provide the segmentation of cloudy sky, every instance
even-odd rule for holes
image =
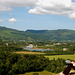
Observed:
[[[49,30],[64,29],[68,29],[75,30],[75,0],[0,0],[0,26],[5,27],[11,28],[24,31],[28,29],[43,30]]]

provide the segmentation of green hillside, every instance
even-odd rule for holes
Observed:
[[[73,41],[75,41],[75,31],[73,30],[62,29],[56,30],[33,30],[21,31],[9,28],[4,27],[0,27],[0,39],[13,40],[20,40],[33,41],[70,41],[68,40]]]
[[[38,40],[41,41],[41,40],[44,41],[51,41],[49,40],[58,41],[69,41],[67,40],[75,41],[75,31],[71,30],[64,29],[60,29],[58,30],[28,30],[25,32],[27,37],[30,37],[38,41]]]
[[[26,37],[25,36],[25,32],[16,30],[14,29],[7,28],[5,27],[0,27],[0,39],[12,40],[16,40],[25,39]]]

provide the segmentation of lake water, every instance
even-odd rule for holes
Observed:
[[[31,51],[54,51],[50,49],[34,49],[23,47],[21,48]]]

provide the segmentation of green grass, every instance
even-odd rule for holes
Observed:
[[[75,55],[55,55],[51,56],[46,56],[44,57],[49,58],[49,60],[53,59],[54,58],[56,59],[61,58],[66,59],[75,60]]]
[[[38,73],[40,75],[57,75],[59,74],[55,74],[47,71],[43,71],[41,72],[31,72],[23,74],[18,74],[21,75],[33,75],[33,73]]]

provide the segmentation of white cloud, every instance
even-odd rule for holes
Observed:
[[[74,15],[75,11],[75,3],[73,2],[71,1],[73,0],[0,0],[0,11],[11,11],[12,9],[12,7],[30,7],[29,11],[27,11],[31,14],[36,14],[40,15],[47,14],[62,15],[67,15],[69,17],[74,19],[75,17],[75,13]],[[73,14],[73,18],[72,16]]]
[[[73,13],[75,13],[75,3],[74,3],[70,0],[39,0],[37,3],[36,7],[34,7],[34,8],[29,10],[29,13],[32,14],[38,14],[38,15],[42,14],[40,15],[44,14],[48,14],[61,15],[66,15],[71,17],[72,18],[74,18],[75,16],[74,17],[75,14],[70,14]],[[73,17],[71,16],[73,15]]]
[[[37,1],[39,0],[0,0],[0,5],[11,7],[15,7],[28,6],[35,6]]]
[[[8,6],[16,7],[27,6],[32,6],[36,5],[37,0],[6,0],[8,1],[4,0],[5,4],[7,5],[8,3]]]
[[[14,18],[9,19],[10,22],[14,22],[18,21]]]
[[[75,12],[70,14],[69,13],[69,18],[75,19]]]
[[[0,22],[4,22],[4,20],[0,19]]]
[[[0,11],[11,11],[12,9],[12,7],[30,7],[31,5],[31,7],[36,5],[37,0],[0,0]]]
[[[11,8],[6,6],[0,5],[0,9],[1,13],[3,11],[11,11],[12,9]]]

